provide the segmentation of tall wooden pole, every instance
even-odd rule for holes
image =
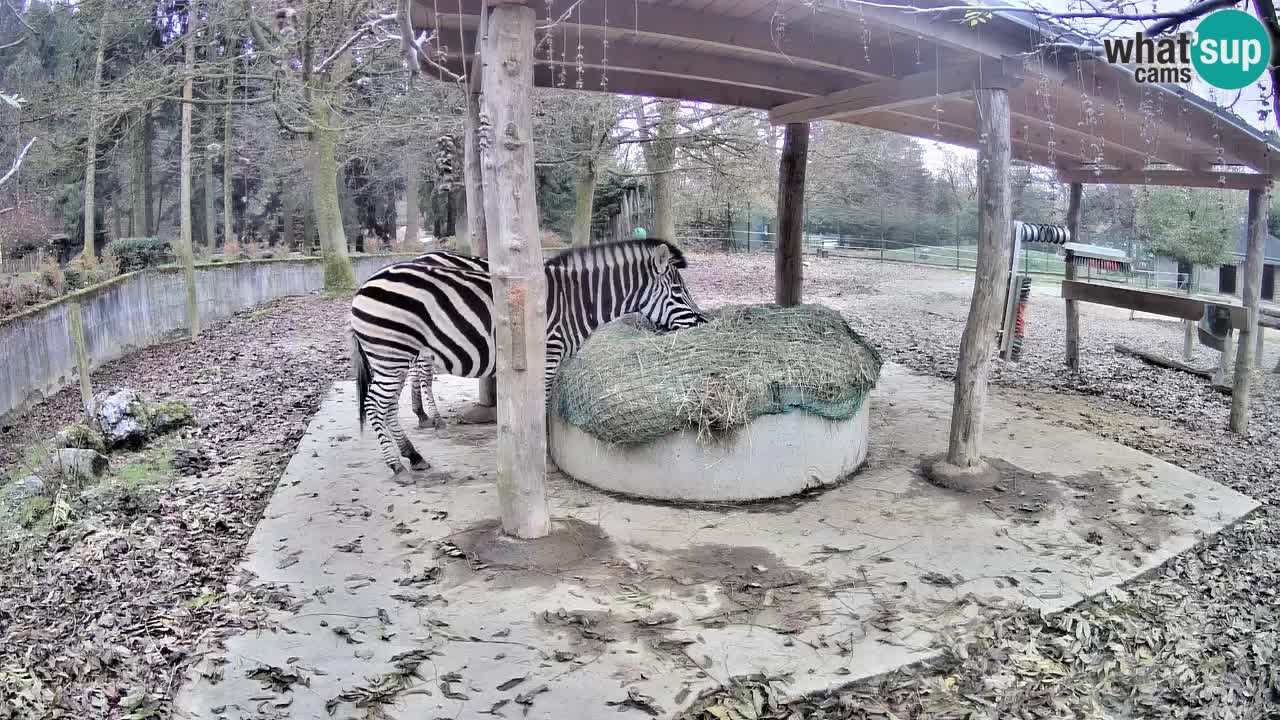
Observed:
[[[502,191],[484,193],[485,225],[492,243],[488,249],[493,276],[495,333],[498,352],[498,384],[502,390],[497,399],[497,468],[500,511],[503,531],[519,538],[540,538],[550,533],[550,518],[545,489],[546,461],[546,403],[544,395],[546,288],[535,196],[532,114],[535,11],[531,7],[503,3],[492,9],[482,44],[483,105],[481,111],[481,158],[485,187]]]
[[[777,202],[778,229],[775,250],[775,298],[779,305],[788,306],[800,304],[802,296],[803,228],[804,196],[809,138],[809,123],[787,123],[779,167],[779,184]]]
[[[180,191],[180,233],[177,253],[182,269],[186,294],[186,317],[191,340],[196,340],[199,334],[199,319],[194,264],[192,213],[192,164],[193,142],[192,136],[193,92],[196,35],[198,28],[198,16],[194,7],[188,10],[188,26],[184,44],[184,64],[185,78],[182,91],[183,102],[181,110]]]
[[[1256,338],[1264,331],[1258,324],[1258,311],[1260,300],[1264,258],[1264,246],[1266,234],[1266,222],[1267,192],[1261,189],[1251,189],[1248,194],[1248,219],[1247,223],[1248,241],[1242,291],[1242,299],[1247,317],[1245,324],[1239,331],[1239,345],[1237,349],[1230,418],[1230,429],[1237,433],[1244,433],[1248,427],[1249,396],[1256,348]]]
[[[1080,368],[1079,347],[1079,306],[1076,300],[1065,300],[1066,310],[1066,365],[1070,372],[1078,372]],[[1082,200],[1083,184],[1072,182],[1069,187],[1069,202],[1066,220],[1067,228],[1072,242],[1078,242],[1078,232],[1082,208]],[[1077,280],[1077,269],[1073,262],[1068,262],[1065,268],[1065,279],[1072,281]]]
[[[959,350],[948,451],[945,459],[931,467],[932,479],[946,486],[967,490],[990,486],[999,478],[981,458],[981,437],[994,337],[1000,320],[1011,241],[1011,199],[1009,179],[1011,148],[1008,90],[1000,88],[976,89],[978,145],[979,244],[974,286],[969,313]]]
[[[470,249],[473,254],[482,257],[489,257],[489,246],[485,215],[486,210],[479,138],[480,126],[481,78],[477,70],[480,66],[478,62],[473,65],[468,78],[467,113],[464,123],[464,185]],[[490,377],[479,380],[479,395],[477,404],[461,412],[461,421],[470,424],[486,424],[496,421],[496,378]],[[485,36],[485,20],[482,16],[479,37]],[[479,47],[475,55],[479,58]]]

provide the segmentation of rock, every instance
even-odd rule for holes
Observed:
[[[10,506],[17,506],[31,498],[41,495],[45,489],[45,483],[39,476],[30,475],[11,483],[4,488],[3,498]]]
[[[96,480],[105,472],[109,464],[108,458],[95,450],[72,448],[65,448],[55,452],[51,458],[53,466],[68,480]]]
[[[55,436],[54,442],[56,448],[88,449],[103,453],[107,451],[105,440],[101,433],[88,425],[80,423],[67,426]]]
[[[152,434],[161,434],[173,431],[183,427],[191,427],[196,424],[194,413],[190,405],[181,401],[172,400],[154,404],[150,407],[149,412],[151,423],[150,427]]]
[[[136,447],[144,441],[149,433],[151,424],[149,411],[138,392],[125,388],[95,398],[95,420],[109,448],[125,446]]]

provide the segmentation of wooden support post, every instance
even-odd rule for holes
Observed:
[[[779,184],[777,204],[778,230],[775,252],[775,298],[778,305],[789,306],[800,304],[802,297],[803,227],[804,195],[809,137],[809,123],[790,123],[786,125],[779,171]]]
[[[485,187],[503,191],[484,193],[485,226],[492,243],[488,249],[493,275],[495,333],[498,353],[497,471],[500,512],[504,533],[526,539],[544,537],[550,533],[550,519],[545,487],[546,463],[546,401],[544,392],[546,291],[535,194],[532,116],[535,11],[531,7],[503,3],[492,9],[487,21],[487,31],[482,41],[483,91],[480,125],[483,134],[480,145]]]
[[[488,233],[485,220],[484,187],[479,144],[480,118],[480,77],[471,77],[467,99],[467,113],[464,124],[464,178],[470,248],[475,256],[489,257]],[[479,379],[479,398],[476,404],[461,413],[461,422],[471,424],[486,424],[496,421],[496,377]]]
[[[1079,317],[1079,306],[1076,300],[1067,299],[1065,303],[1066,365],[1070,372],[1078,372],[1080,368],[1079,347],[1080,338]],[[1082,207],[1083,183],[1074,182],[1069,185],[1069,202],[1066,219],[1066,225],[1072,242],[1080,242],[1078,233]],[[1065,280],[1077,280],[1077,270],[1070,256],[1065,267]]]
[[[1242,433],[1247,432],[1249,419],[1249,396],[1257,341],[1265,330],[1258,325],[1258,318],[1263,270],[1266,223],[1267,191],[1260,189],[1250,189],[1248,195],[1248,216],[1247,225],[1248,241],[1242,290],[1242,299],[1247,316],[1239,331],[1239,346],[1237,352],[1230,418],[1230,428],[1233,432]]]
[[[93,393],[91,383],[91,371],[83,322],[82,306],[78,300],[73,300],[68,305],[68,329],[76,360],[82,399],[82,405],[85,420],[89,421],[93,415]]]
[[[1011,240],[1011,198],[1009,181],[1011,153],[1010,118],[1008,91],[1000,88],[978,88],[976,92],[978,147],[979,244],[974,286],[967,322],[960,345],[948,450],[945,460],[934,465],[930,472],[936,482],[959,489],[976,489],[994,484],[999,478],[981,458],[981,438],[989,372],[995,332],[1000,319]]]
[[[1212,383],[1226,385],[1234,362],[1234,348],[1232,334],[1234,330],[1229,330],[1223,341],[1223,348],[1220,354],[1219,365],[1214,375]]]

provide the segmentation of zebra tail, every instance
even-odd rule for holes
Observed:
[[[356,375],[356,385],[359,423],[360,430],[363,432],[365,421],[365,401],[368,395],[370,379],[370,373],[369,362],[358,337],[353,334],[352,339],[352,365]]]

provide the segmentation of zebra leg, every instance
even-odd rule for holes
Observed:
[[[392,426],[389,419],[398,416],[399,398],[404,382],[405,368],[394,368],[391,372],[378,374],[371,382],[365,401],[365,416],[378,437],[380,448],[384,461],[395,476],[404,471],[397,448],[398,440],[394,443],[392,433],[399,428],[398,421]]]
[[[418,470],[425,470],[430,468],[431,466],[416,449],[412,444],[405,433],[399,421],[398,410],[398,402],[396,407],[392,409],[387,418],[387,424],[400,455],[409,458],[411,469]],[[397,398],[399,395],[399,389],[403,387],[402,383],[397,390]]]
[[[424,411],[421,395],[422,377],[422,367],[429,359],[419,355],[410,371],[411,375],[411,403],[413,411],[418,420],[419,427],[427,427],[430,419]]]
[[[419,366],[420,373],[425,391],[426,398],[434,418],[429,425],[439,430],[444,428],[448,425],[439,410],[434,395],[433,385],[434,379],[434,367],[433,363],[425,363]],[[420,427],[427,427],[420,416],[419,421]]]

